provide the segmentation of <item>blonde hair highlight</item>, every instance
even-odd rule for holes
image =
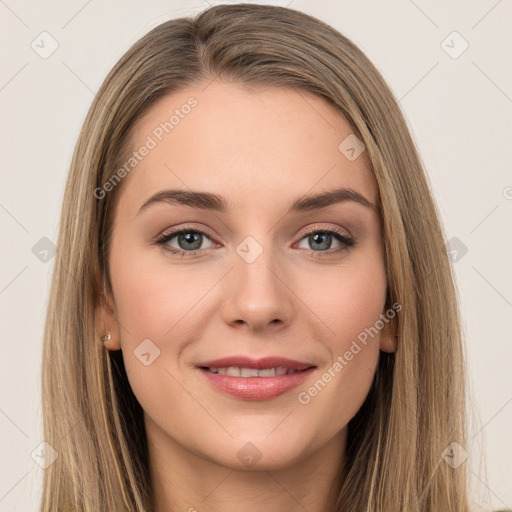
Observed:
[[[57,460],[45,470],[41,511],[151,511],[152,503],[142,410],[130,388],[120,352],[108,352],[98,340],[94,325],[94,311],[103,294],[112,294],[107,261],[115,207],[123,182],[99,201],[92,192],[108,181],[117,170],[128,147],[130,131],[136,121],[163,95],[219,77],[254,87],[288,87],[320,95],[336,107],[366,146],[378,184],[388,286],[387,308],[396,301],[403,306],[398,317],[398,347],[395,354],[381,354],[373,386],[362,408],[349,424],[346,461],[335,511],[354,512],[468,512],[465,464],[454,470],[441,459],[442,452],[454,441],[465,447],[465,380],[460,321],[455,288],[438,213],[420,160],[396,100],[374,65],[349,39],[318,19],[292,9],[273,6],[240,4],[214,6],[192,18],[175,19],[162,23],[136,42],[110,71],[91,105],[74,151],[64,196],[56,257],[44,336],[42,380],[44,439],[60,454]]]

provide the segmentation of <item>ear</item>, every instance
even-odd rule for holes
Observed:
[[[398,339],[397,336],[397,323],[395,317],[385,324],[380,333],[379,347],[383,352],[392,353],[396,351]]]
[[[115,311],[112,299],[104,294],[100,292],[95,308],[95,330],[98,341],[104,344],[107,349],[113,351],[121,349],[120,336],[120,329],[116,318]],[[110,330],[110,339],[103,342],[101,341],[101,337],[107,334]]]

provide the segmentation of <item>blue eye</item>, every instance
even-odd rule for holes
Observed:
[[[312,256],[317,257],[326,257],[338,254],[343,251],[348,251],[351,247],[355,246],[355,240],[347,235],[335,229],[315,229],[308,232],[309,233],[300,240],[306,240],[308,244],[312,249]],[[337,241],[341,246],[334,250],[326,251],[331,248],[333,239]]]
[[[166,234],[156,241],[156,245],[161,245],[164,250],[170,252],[171,254],[189,257],[197,254],[204,250],[203,242],[207,239],[211,242],[210,248],[216,245],[205,232],[196,228],[193,229],[185,227]],[[308,231],[299,241],[306,240],[310,247],[311,255],[315,257],[326,257],[336,255],[343,251],[347,251],[356,244],[355,240],[351,237],[335,229],[317,229]],[[338,242],[341,246],[336,249],[330,250],[333,240]],[[176,238],[177,247],[169,242]]]
[[[186,253],[187,256],[196,254],[200,249],[204,249],[202,245],[204,238],[210,238],[202,230],[183,228],[182,229],[174,231],[161,237],[157,242],[157,244],[164,246],[164,249],[174,254],[181,254],[182,258]],[[178,246],[177,248],[169,244],[170,241],[175,238],[177,239]]]

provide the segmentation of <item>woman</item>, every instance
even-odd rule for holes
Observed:
[[[109,73],[87,116],[74,153],[66,189],[44,342],[43,387],[45,441],[60,455],[45,471],[41,510],[118,511],[214,510],[403,511],[469,511],[465,469],[464,377],[458,306],[441,226],[422,166],[395,99],[377,70],[354,44],[325,23],[295,10],[272,6],[240,4],[214,6],[195,17],[166,21],[134,44]]]

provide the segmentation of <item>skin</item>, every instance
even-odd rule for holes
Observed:
[[[351,188],[376,205],[379,193],[366,151],[351,162],[337,148],[352,131],[339,112],[325,100],[311,93],[283,88],[252,89],[218,79],[165,96],[136,123],[130,138],[133,151],[140,147],[155,128],[193,95],[199,103],[123,180],[115,216],[109,265],[114,296],[95,310],[98,333],[110,330],[113,338],[105,343],[109,350],[121,350],[131,386],[144,411],[156,511],[230,511],[262,512],[268,509],[317,512],[330,510],[337,497],[336,479],[344,460],[347,425],[367,397],[381,350],[393,352],[391,321],[306,405],[299,403],[297,393],[308,389],[345,352],[364,329],[374,325],[385,310],[386,282],[379,214],[351,200],[304,213],[285,214],[288,206],[297,197],[342,187]],[[235,354],[257,357],[280,355],[318,366],[305,384],[271,400],[247,401],[223,394],[210,385],[194,364]],[[167,188],[217,193],[225,197],[232,211],[221,213],[161,202],[137,213],[149,196]],[[198,255],[179,257],[153,242],[161,235],[190,224],[206,232]],[[309,238],[304,228],[337,229],[357,240],[355,246],[334,254],[343,244],[334,237],[324,245]],[[252,264],[240,257],[235,248],[249,235],[264,249]],[[147,338],[160,349],[160,355],[147,367],[133,352]],[[236,454],[250,441],[262,457],[250,468]],[[186,252],[189,246],[176,236],[166,244]]]

